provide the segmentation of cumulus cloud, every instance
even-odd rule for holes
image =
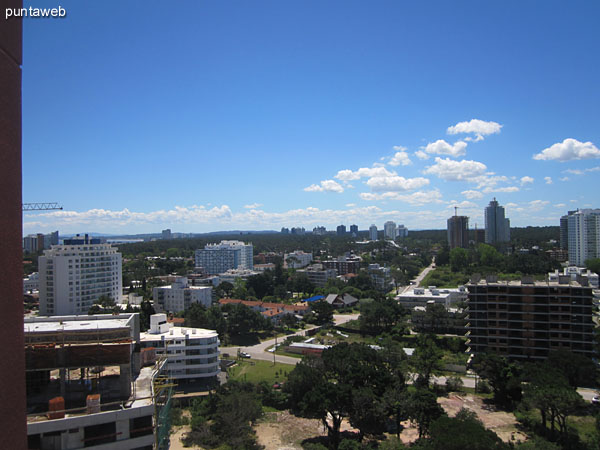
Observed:
[[[398,166],[400,165],[405,166],[413,164],[409,157],[405,147],[398,146],[394,146],[394,150],[398,150],[390,160],[388,164],[391,166]]]
[[[251,203],[253,204],[244,205],[244,208],[249,209],[255,209],[260,207],[264,205],[260,203]]]
[[[447,129],[447,133],[452,135],[457,134],[475,134],[475,139],[468,137],[466,140],[480,141],[484,139],[484,136],[500,133],[502,126],[498,123],[491,121],[485,121],[477,119],[473,119],[469,121],[460,122],[453,126],[451,126]]]
[[[426,174],[430,174],[435,175],[442,179],[449,181],[470,181],[475,177],[484,174],[487,169],[486,165],[480,162],[469,160],[454,161],[448,158],[443,159],[439,157],[435,157],[435,164],[427,167],[424,172]]]
[[[338,173],[333,177],[343,181],[349,181],[358,180],[362,178],[367,178],[377,176],[392,176],[397,174],[388,170],[384,167],[378,166],[370,168],[361,168],[355,171],[347,169],[338,171]]]
[[[524,176],[520,178],[521,187],[522,186],[526,184],[531,184],[534,182],[534,178],[533,178],[529,176]]]
[[[360,196],[363,200],[371,201],[378,200],[393,200],[405,202],[414,205],[421,205],[429,203],[442,203],[442,195],[439,190],[436,189],[431,191],[419,191],[408,194],[402,194],[394,192],[376,193],[361,193]]]
[[[547,204],[551,203],[550,202],[546,200],[535,200],[528,202],[528,207],[530,211],[539,211],[544,208]]]
[[[461,194],[465,196],[468,199],[479,199],[483,197],[483,195],[481,192],[474,190],[466,190],[461,192]]]
[[[576,175],[584,175],[585,173],[594,172],[600,171],[600,166],[595,166],[597,167],[593,167],[584,169],[568,169],[563,172],[571,174]]]
[[[344,188],[338,183],[334,180],[323,180],[318,184],[314,184],[304,188],[304,191],[311,192],[333,192],[340,193],[344,192]]]
[[[453,144],[450,144],[444,140],[441,139],[427,145],[421,149],[423,149],[425,153],[430,154],[447,155],[455,157],[463,156],[466,152],[467,143],[463,141],[458,141]]]
[[[552,178],[550,176],[546,176],[545,178],[544,176],[545,183],[548,184],[552,184],[553,182]]]
[[[424,151],[423,150],[419,150],[414,153],[419,159],[425,160],[429,159],[430,156]]]
[[[564,177],[559,178],[559,180],[565,182],[570,180],[570,178],[566,176]]]
[[[409,178],[405,178],[401,176],[393,175],[391,176],[376,176],[369,179],[366,184],[375,192],[388,191],[404,191],[417,189],[426,185],[429,184],[429,179],[423,177]]]
[[[559,204],[555,204],[554,207],[559,208],[563,208],[567,206],[565,203],[557,203]]]
[[[585,159],[600,158],[600,150],[591,142],[581,142],[572,138],[567,138],[561,143],[556,143],[549,147],[534,155],[532,159],[539,160],[556,160],[561,162]]]
[[[519,187],[513,186],[508,186],[504,187],[488,187],[483,190],[484,193],[497,193],[495,192],[504,193],[508,193],[517,192],[520,190]]]

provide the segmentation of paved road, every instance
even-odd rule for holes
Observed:
[[[281,343],[287,337],[295,335],[306,336],[306,331],[315,327],[311,326],[304,330],[300,330],[295,333],[291,333],[285,337],[273,338],[252,346],[221,347],[221,354],[226,353],[233,357],[237,354],[238,350],[250,354],[253,359],[273,361],[274,355],[275,354],[265,351],[276,343]],[[334,321],[336,325],[341,325],[347,322],[358,318],[360,314],[334,314]],[[297,364],[300,360],[300,356],[297,358],[280,355],[275,355],[275,361],[288,364]]]
[[[406,286],[403,288],[401,293],[404,293],[413,288],[418,286],[428,273],[432,270],[434,270],[433,266],[436,260],[432,260],[431,264],[422,270],[420,274],[415,278],[415,283],[411,283],[410,285]]]

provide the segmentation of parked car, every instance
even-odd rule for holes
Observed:
[[[239,355],[242,358],[251,358],[251,355],[245,352],[240,352]]]
[[[592,398],[591,402],[595,405],[600,405],[600,395],[594,395]]]

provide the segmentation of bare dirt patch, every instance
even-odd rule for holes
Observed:
[[[517,429],[518,422],[512,413],[497,410],[493,405],[489,405],[483,402],[481,398],[468,394],[460,394],[452,393],[445,397],[439,397],[438,402],[450,417],[455,416],[460,409],[464,408],[474,412],[487,429],[494,431],[504,442],[515,441],[523,441],[527,439],[527,436]]]

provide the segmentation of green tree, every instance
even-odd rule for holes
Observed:
[[[593,259],[588,259],[584,262],[587,269],[598,274],[600,274],[600,258],[591,258]]]
[[[324,300],[310,302],[309,306],[311,311],[315,314],[315,322],[318,324],[324,324],[329,323],[333,321],[333,317],[334,307],[328,303]]]
[[[429,432],[430,436],[428,444],[425,448],[433,450],[475,450],[510,449],[511,447],[503,443],[501,439],[492,431],[486,429],[482,423],[473,412],[462,408],[455,417],[441,416],[431,424]]]
[[[502,406],[507,406],[521,399],[521,376],[519,366],[515,363],[511,363],[505,358],[496,354],[489,353],[487,354],[477,354],[473,360],[472,366],[476,373],[480,376],[488,380],[492,388],[494,395],[494,401]]]
[[[412,368],[417,374],[417,379],[414,383],[419,387],[428,387],[431,377],[440,372],[442,365],[441,359],[442,355],[442,351],[438,347],[435,342],[435,336],[422,334],[417,337],[415,350],[409,361]]]
[[[404,410],[407,418],[417,424],[419,434],[419,438],[423,438],[428,432],[432,422],[444,414],[443,410],[437,402],[437,398],[434,393],[426,389],[418,389],[414,391],[406,391],[403,398]]]
[[[567,426],[566,419],[568,415],[576,411],[583,404],[583,400],[574,387],[570,386],[566,378],[556,369],[551,366],[546,362],[542,364],[537,364],[532,368],[530,368],[530,381],[525,385],[524,392],[524,399],[525,403],[532,407],[539,409],[543,428],[546,429],[548,420],[550,423],[550,429],[553,434],[557,429],[564,437],[567,433]]]
[[[469,266],[469,255],[467,251],[463,248],[458,247],[451,250],[449,258],[451,270],[454,272],[459,272],[466,271]]]
[[[347,418],[358,427],[362,435],[379,430],[377,422],[381,420],[383,408],[377,404],[387,385],[391,384],[392,376],[388,367],[378,352],[365,345],[341,343],[322,352],[322,358],[306,357],[291,371],[284,389],[290,396],[291,411],[298,416],[320,419],[328,431],[330,446],[335,449],[339,445],[340,427],[343,419]]]
[[[389,332],[397,323],[406,321],[407,313],[399,303],[392,299],[385,297],[371,302],[365,302],[361,303],[360,308],[359,325],[362,332],[377,334],[384,332]]]

